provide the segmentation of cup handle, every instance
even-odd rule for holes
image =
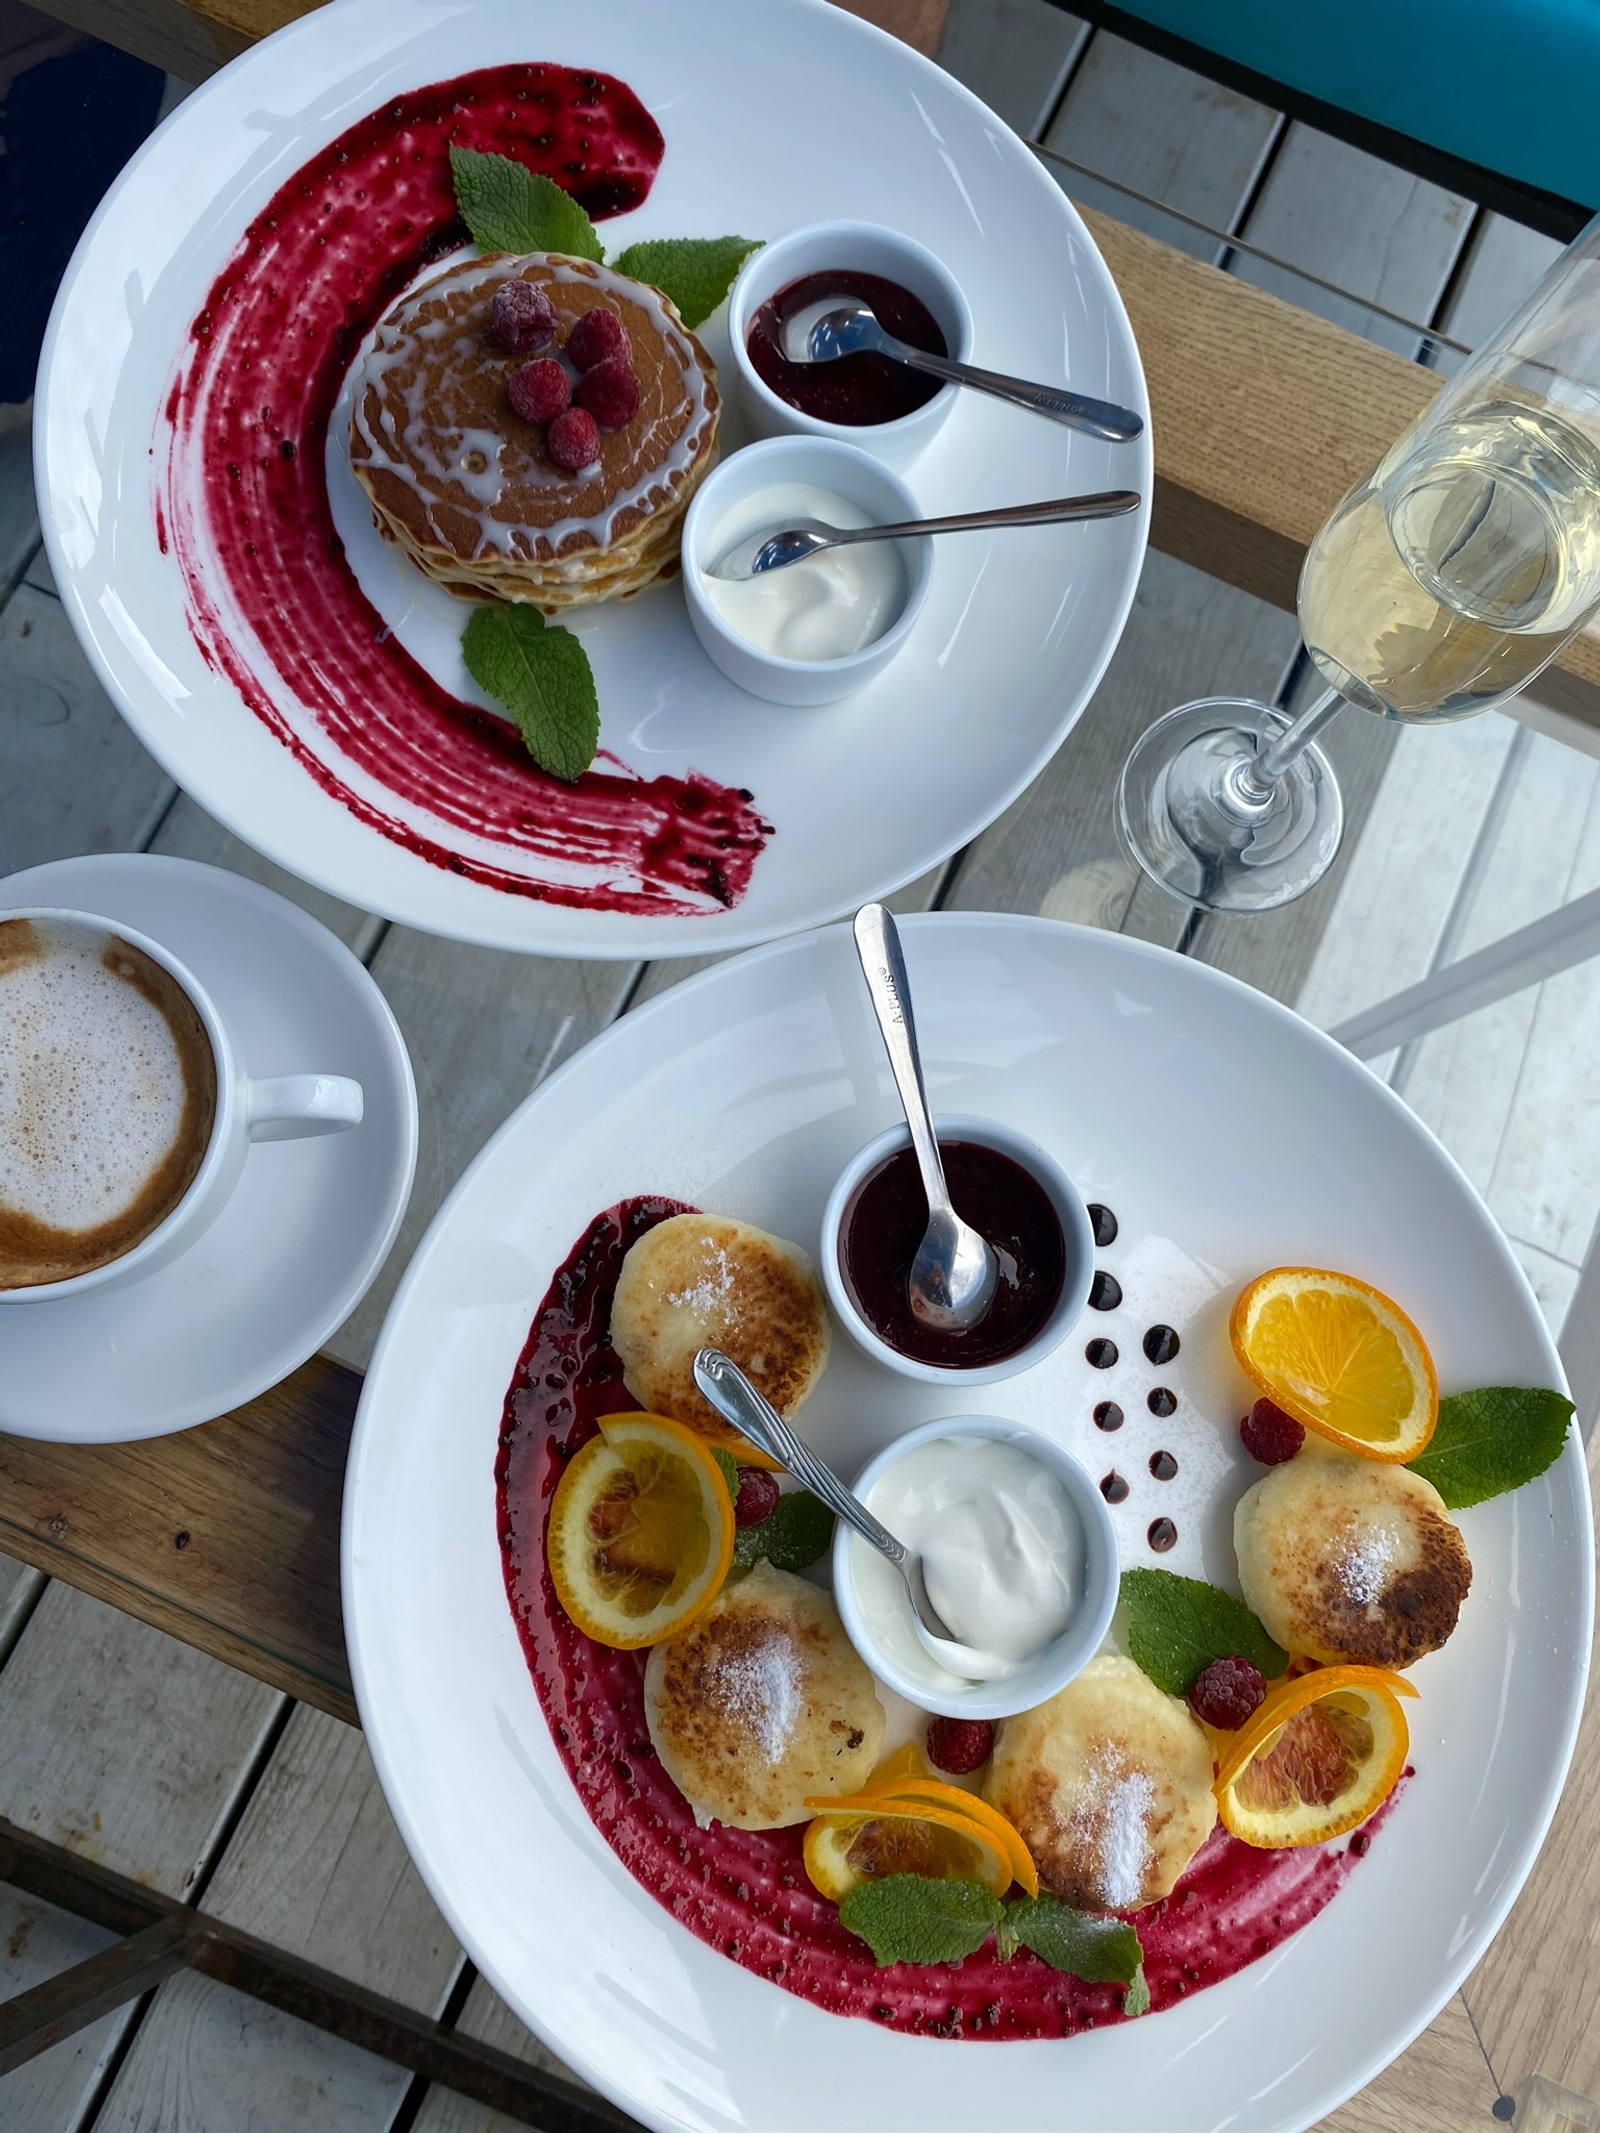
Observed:
[[[253,1142],[281,1141],[324,1136],[358,1125],[363,1118],[364,1100],[361,1083],[344,1076],[311,1074],[246,1080],[243,1092],[243,1106],[249,1140]]]

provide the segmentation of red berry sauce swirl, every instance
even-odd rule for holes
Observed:
[[[546,1569],[545,1533],[551,1496],[568,1459],[593,1435],[599,1417],[632,1407],[609,1335],[611,1303],[623,1259],[635,1240],[684,1204],[641,1196],[600,1212],[559,1269],[533,1323],[504,1405],[496,1467],[498,1529],[508,1596],[540,1702],[574,1787],[598,1830],[633,1876],[690,1932],[741,1965],[823,2008],[909,2034],[988,2040],[1059,2038],[1121,2019],[1122,1989],[1063,1976],[1024,1949],[1004,1963],[990,1944],[957,1966],[879,1966],[805,1877],[801,1827],[759,1832],[697,1827],[687,1802],[663,1771],[649,1739],[643,1702],[646,1653],[616,1651],[595,1644],[575,1628],[557,1603]],[[1217,1829],[1170,1898],[1136,1915],[1154,2009],[1166,2008],[1266,1955],[1317,1915],[1365,1854],[1389,1804],[1350,1841],[1278,1852],[1251,1849]]]
[[[322,786],[369,827],[441,868],[510,893],[581,908],[656,916],[697,915],[737,905],[771,829],[745,792],[698,775],[642,777],[607,756],[571,786],[540,772],[507,721],[454,698],[407,653],[360,589],[334,524],[324,469],[330,421],[352,358],[380,315],[429,262],[467,241],[452,195],[450,145],[504,153],[561,183],[597,220],[636,207],[647,195],[664,151],[661,133],[633,92],[613,77],[546,64],[493,67],[401,95],[350,127],[297,171],[250,225],[208,293],[177,364],[159,427],[157,538],[184,574],[189,625],[202,656]]]

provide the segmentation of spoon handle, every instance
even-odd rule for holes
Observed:
[[[913,367],[950,382],[970,386],[1093,435],[1112,441],[1128,441],[1140,436],[1145,424],[1137,413],[1117,404],[930,354],[885,335],[891,355]]]
[[[828,530],[828,546],[870,540],[1018,526],[1033,526],[1103,519],[1122,515],[1137,509],[1142,499],[1138,491],[1118,490],[891,524]]]
[[[902,949],[894,919],[882,904],[870,903],[858,910],[852,927],[860,961],[906,1118],[930,1213],[953,1213],[943,1167],[929,1112]]]
[[[903,1567],[907,1550],[810,1451],[742,1371],[721,1351],[706,1347],[697,1353],[692,1371],[699,1390],[723,1418],[787,1470],[866,1540],[898,1567]]]

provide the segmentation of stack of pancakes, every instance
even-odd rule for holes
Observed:
[[[383,319],[356,381],[349,440],[352,467],[370,499],[376,523],[430,578],[463,596],[530,602],[549,612],[637,592],[678,567],[682,515],[714,455],[720,405],[713,364],[663,293],[589,261],[544,253],[523,258],[477,257],[448,267],[403,297]],[[556,465],[544,449],[544,428],[518,417],[507,396],[507,380],[524,359],[502,351],[490,333],[495,290],[515,276],[542,287],[556,310],[559,328],[548,354],[559,359],[572,324],[597,305],[614,311],[627,332],[640,393],[639,410],[625,426],[602,432],[599,461],[573,474]]]

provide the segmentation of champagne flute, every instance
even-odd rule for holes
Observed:
[[[1118,826],[1136,861],[1158,884],[1206,912],[1263,912],[1295,899],[1320,879],[1338,851],[1344,816],[1335,773],[1315,737],[1350,703],[1399,722],[1430,723],[1470,716],[1504,702],[1527,685],[1600,607],[1600,216],[1398,440],[1372,475],[1349,493],[1310,544],[1298,585],[1298,615],[1307,652],[1326,688],[1299,717],[1246,699],[1210,698],[1169,712],[1144,733],[1126,760],[1118,790]]]

